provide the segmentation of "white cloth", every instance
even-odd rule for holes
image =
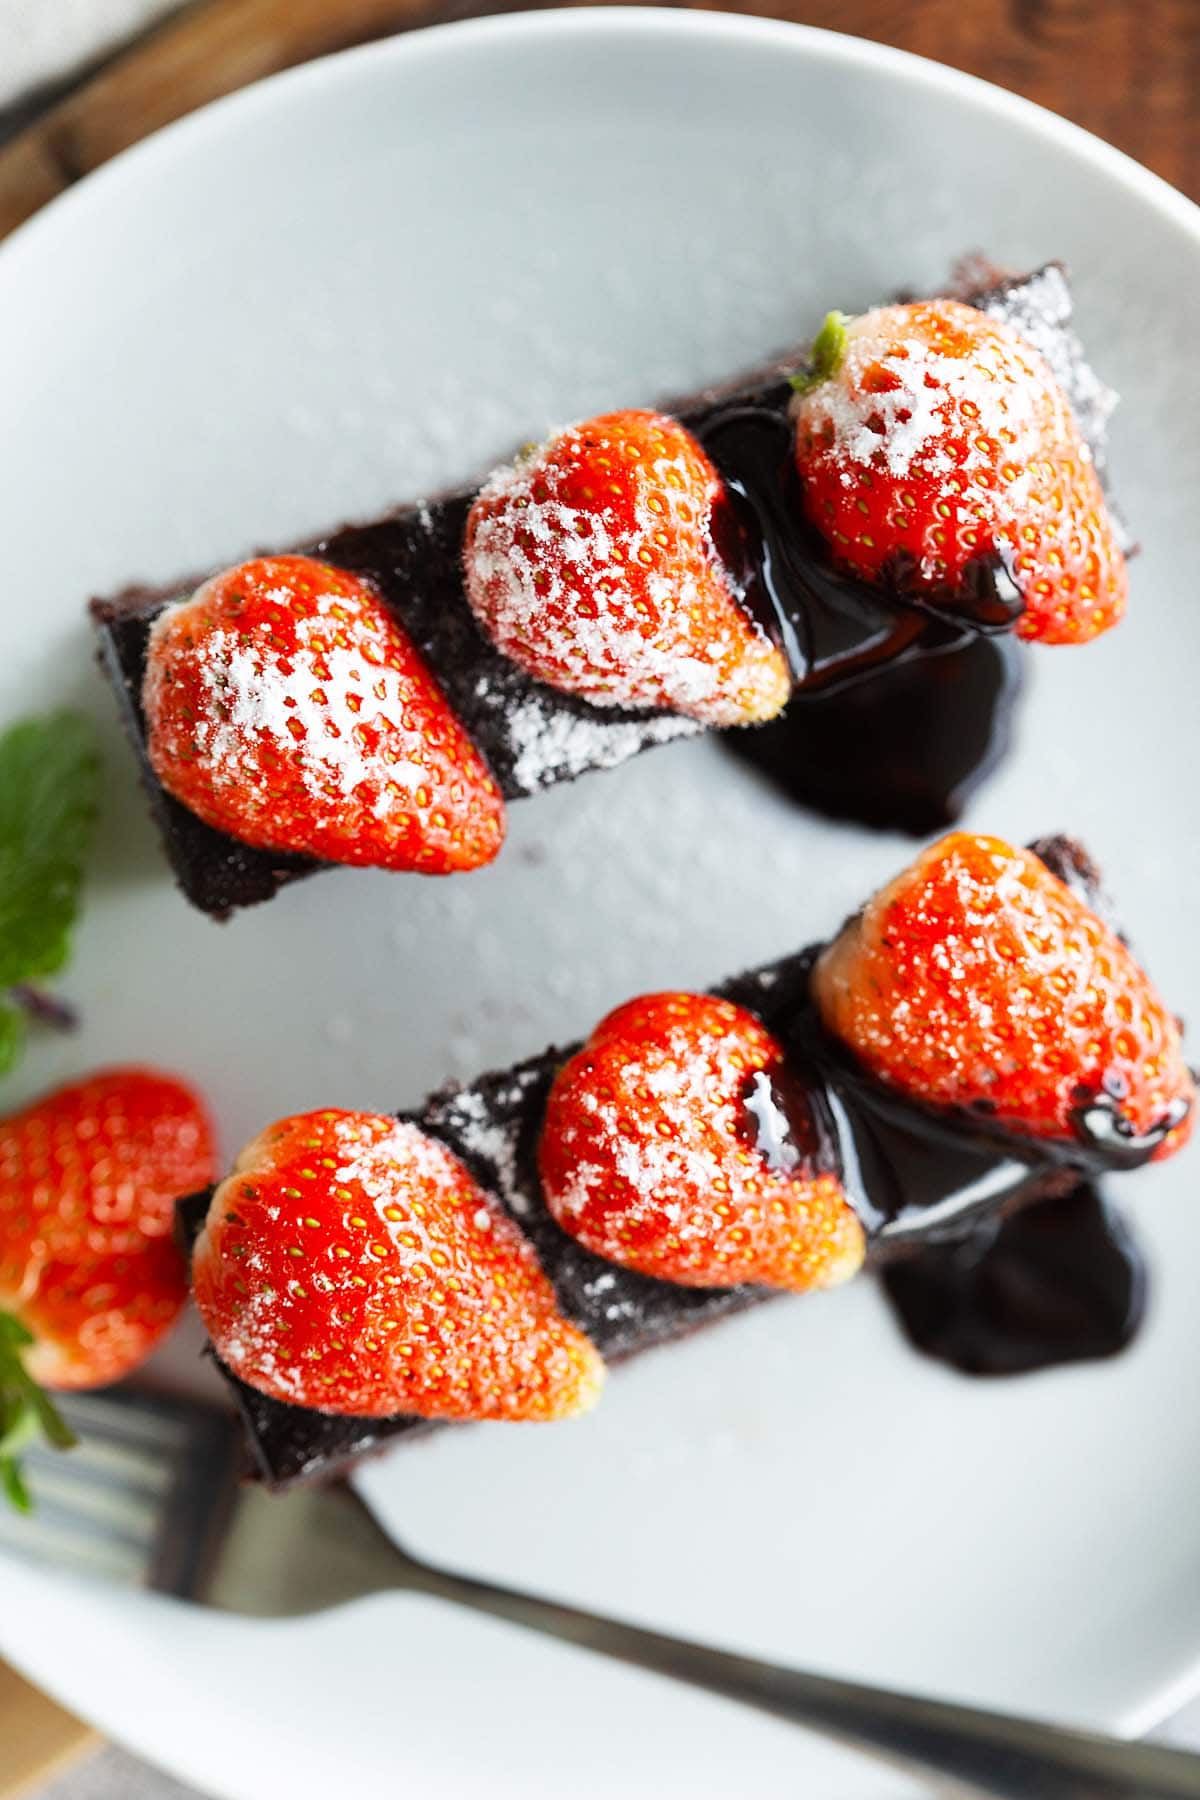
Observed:
[[[16,100],[23,92],[70,74],[177,5],[179,0],[0,0],[0,108]]]

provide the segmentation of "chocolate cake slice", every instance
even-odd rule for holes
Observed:
[[[597,707],[533,680],[490,644],[478,627],[464,593],[461,569],[462,531],[476,489],[467,488],[319,538],[300,548],[370,580],[432,667],[450,705],[488,762],[505,799],[519,798],[591,770],[614,766],[654,744],[694,734],[704,727],[675,713]],[[788,653],[796,686],[792,715],[811,697],[904,662],[903,705],[937,704],[913,674],[925,652],[937,654],[944,686],[947,651],[1014,624],[1020,601],[1002,568],[981,566],[978,592],[953,616],[835,573],[814,549],[798,592],[766,594],[761,567],[746,593]],[[198,585],[193,579],[157,589],[135,586],[91,604],[101,652],[175,876],[191,902],[216,917],[269,898],[283,885],[324,866],[307,857],[256,850],[208,826],[164,790],[147,758],[141,695],[151,623],[164,606]],[[748,378],[700,393],[670,408],[698,436],[769,547],[772,532],[799,530],[773,499],[780,435],[787,437],[788,373],[804,362],[799,347]],[[1011,321],[1042,352],[1063,387],[1102,469],[1111,393],[1097,380],[1071,327],[1071,298],[1063,270],[1053,264],[1028,276],[999,281],[983,276],[957,291],[990,314]],[[1015,682],[985,682],[986,705],[998,714],[1011,702]],[[859,812],[862,804],[833,790],[815,799],[828,810]],[[895,798],[894,820],[902,826],[918,815],[902,792]],[[1002,728],[983,731],[978,760],[992,759]],[[879,818],[890,819],[885,769],[879,769]]]
[[[815,949],[800,952],[722,985],[715,992],[753,1010],[788,1049],[790,1063],[811,1077],[819,1130],[830,1135],[846,1189],[868,1233],[870,1265],[898,1276],[890,1294],[915,1342],[963,1367],[1001,1371],[1108,1353],[1126,1343],[1139,1317],[1144,1286],[1123,1226],[1088,1185],[1089,1176],[1148,1160],[1162,1137],[1115,1142],[1104,1129],[1083,1129],[1075,1144],[1017,1139],[978,1117],[949,1118],[893,1096],[864,1078],[822,1030],[808,996]],[[549,1088],[574,1045],[440,1091],[407,1118],[451,1148],[485,1189],[496,1197],[532,1244],[565,1312],[610,1362],[674,1340],[777,1295],[778,1289],[688,1287],[636,1273],[594,1255],[560,1228],[547,1209],[537,1172],[536,1151]],[[217,1360],[244,1421],[257,1475],[272,1486],[331,1476],[384,1445],[435,1429],[435,1422],[409,1415],[379,1419],[321,1413],[269,1397],[240,1381]],[[1033,1203],[1058,1207],[1043,1230],[1004,1234],[993,1244],[998,1227]],[[1040,851],[1074,882],[1086,864],[1066,840],[1046,840]],[[190,1247],[204,1222],[209,1193],[179,1203],[180,1236]],[[1056,1264],[1054,1311],[1034,1262],[1044,1248]],[[927,1253],[935,1257],[925,1278],[905,1273]],[[1022,1307],[1022,1279],[1038,1310]],[[1076,1245],[1072,1284],[1062,1280]]]
[[[447,1144],[514,1218],[533,1245],[568,1317],[585,1331],[606,1359],[617,1359],[672,1340],[770,1297],[767,1290],[685,1288],[625,1270],[594,1256],[561,1230],[546,1208],[536,1168],[536,1144],[548,1092],[558,1067],[578,1046],[552,1049],[506,1070],[486,1074],[468,1086],[452,1086],[435,1093],[419,1111],[404,1116]],[[270,1398],[237,1379],[215,1359],[231,1388],[244,1421],[258,1476],[277,1487],[299,1480],[329,1477],[380,1445],[437,1428],[433,1422],[407,1415],[379,1420],[322,1414]],[[793,994],[797,980],[806,983],[808,959],[800,955],[730,986],[730,996]],[[208,1192],[180,1202],[180,1230],[189,1246],[201,1228],[210,1197]]]

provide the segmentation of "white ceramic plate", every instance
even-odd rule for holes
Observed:
[[[208,1090],[230,1151],[268,1117],[319,1103],[410,1104],[430,1085],[586,1029],[606,1006],[642,987],[703,982],[826,932],[909,848],[793,815],[708,745],[679,745],[519,808],[499,867],[446,885],[354,873],[326,876],[221,929],[190,913],[171,888],[91,658],[80,602],[130,576],[167,577],[454,479],[556,420],[718,377],[807,332],[831,304],[855,308],[904,284],[935,285],[958,253],[980,246],[1015,267],[1063,255],[1076,273],[1081,323],[1098,366],[1124,393],[1113,459],[1120,493],[1144,541],[1128,624],[1088,651],[1041,651],[1018,753],[973,808],[972,821],[1018,839],[1067,825],[1094,845],[1171,998],[1200,1013],[1195,810],[1200,454],[1191,308],[1200,279],[1200,214],[1117,154],[1035,109],[950,72],[844,38],[730,17],[608,11],[493,20],[421,34],[301,70],[191,118],[82,185],[0,251],[0,386],[9,438],[1,494],[0,717],[66,699],[102,720],[109,752],[108,814],[69,990],[84,1006],[84,1035],[29,1059],[9,1098],[106,1059],[148,1057],[183,1068]],[[617,1373],[597,1415],[563,1429],[479,1428],[398,1454],[365,1477],[372,1497],[414,1546],[465,1566],[736,1647],[880,1680],[1132,1729],[1149,1721],[1200,1672],[1200,1422],[1194,1402],[1200,1226],[1195,1156],[1128,1183],[1156,1269],[1154,1313],[1135,1351],[1116,1363],[996,1385],[972,1384],[906,1351],[872,1287],[768,1309]],[[308,1626],[254,1627],[3,1567],[0,1648],[80,1711],[201,1787],[238,1800],[395,1796],[791,1796],[875,1800],[914,1791],[900,1778],[788,1728],[416,1599],[382,1600]]]

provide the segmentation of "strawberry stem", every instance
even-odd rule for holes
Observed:
[[[790,385],[798,394],[806,394],[834,375],[840,366],[844,356],[847,338],[848,316],[838,311],[830,311],[827,316],[811,348],[808,370],[790,377]]]
[[[68,1450],[78,1441],[52,1401],[25,1368],[23,1353],[34,1341],[31,1333],[13,1314],[0,1311],[0,1489],[16,1511],[31,1512],[34,1503],[21,1471],[20,1455],[39,1438],[55,1449]]]
[[[28,1018],[51,1029],[62,1032],[74,1031],[79,1025],[78,1015],[69,1004],[44,988],[28,983],[18,983],[7,990],[7,1000],[21,1010]]]

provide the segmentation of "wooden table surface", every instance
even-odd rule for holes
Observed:
[[[1191,195],[1200,200],[1200,0],[768,0],[739,5],[733,0],[726,10],[760,13],[857,34],[941,60],[1026,95],[1111,141]],[[513,10],[501,0],[354,0],[196,0],[72,91],[0,154],[0,236],[81,175],[168,120],[261,76],[349,43],[483,11]]]
[[[1090,129],[1200,201],[1200,0],[776,0],[743,5],[733,0],[720,10],[762,14],[864,36],[950,64],[1020,93]],[[0,238],[79,177],[169,120],[265,75],[335,49],[401,30],[515,6],[467,0],[196,0],[64,94],[0,152]],[[0,1757],[0,1796],[14,1793],[88,1740],[83,1729],[0,1668],[0,1718],[8,1748]]]

